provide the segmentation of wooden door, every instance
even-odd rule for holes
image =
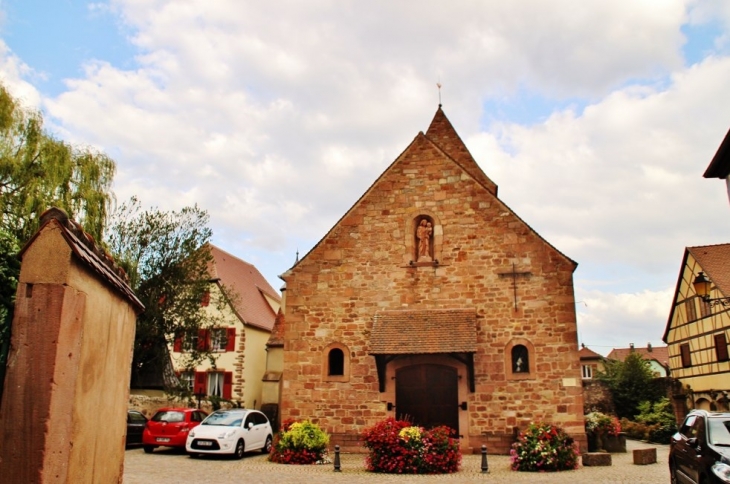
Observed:
[[[441,365],[429,364],[421,364],[402,368],[396,371],[396,410],[398,419],[407,420],[416,425],[428,428],[444,425],[454,430],[453,435],[458,435],[458,374],[456,368]]]

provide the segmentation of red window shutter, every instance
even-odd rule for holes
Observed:
[[[207,374],[204,372],[195,372],[194,390],[194,394],[198,394],[207,395]]]
[[[236,329],[234,328],[227,328],[227,338],[226,351],[229,352],[235,351],[235,341]]]
[[[176,352],[182,352],[182,336],[178,334],[175,338],[173,347],[173,351]]]
[[[231,399],[232,395],[232,372],[224,372],[223,399]]]
[[[200,329],[198,335],[198,351],[206,351],[210,348],[209,335],[209,331],[206,329]]]
[[[208,306],[209,306],[210,300],[210,291],[205,291],[202,297],[201,302],[201,306],[205,307]]]

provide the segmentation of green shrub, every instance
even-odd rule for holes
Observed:
[[[572,438],[565,433],[563,429],[550,424],[542,423],[531,423],[526,430],[520,433],[510,452],[512,471],[549,472],[575,469],[578,465],[578,447]]]
[[[365,447],[369,449],[366,465],[367,469],[373,472],[392,473],[433,474],[457,472],[461,461],[461,456],[458,441],[449,437],[451,429],[443,426],[428,430],[415,426],[408,422],[389,418],[365,430],[362,435]]]
[[[638,407],[639,413],[636,417],[636,422],[631,422],[627,420],[622,420],[622,424],[628,436],[632,438],[649,441],[662,444],[668,444],[672,435],[677,432],[677,427],[675,418],[671,404],[668,398],[665,397],[654,403],[647,401],[641,403]]]
[[[315,424],[307,420],[298,422],[291,420],[283,422],[281,431],[276,435],[272,451],[269,458],[273,462],[289,464],[310,464],[327,461],[327,446],[329,442],[329,436]]]

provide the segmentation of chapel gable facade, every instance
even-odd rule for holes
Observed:
[[[282,276],[286,283],[281,418],[311,419],[321,425],[344,450],[358,451],[358,435],[366,427],[388,417],[404,418],[422,426],[449,425],[466,452],[487,444],[492,452],[507,452],[516,432],[534,421],[547,421],[563,427],[580,442],[584,442],[583,406],[572,275],[577,264],[547,242],[497,198],[497,185],[480,169],[440,107],[426,133],[420,133],[355,204],[307,255]]]

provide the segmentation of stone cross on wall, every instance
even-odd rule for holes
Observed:
[[[514,308],[516,312],[518,308],[517,305],[517,277],[529,277],[532,273],[528,271],[517,271],[516,264],[512,262],[512,267],[511,271],[506,271],[498,272],[499,278],[511,278],[512,282],[514,302]]]

